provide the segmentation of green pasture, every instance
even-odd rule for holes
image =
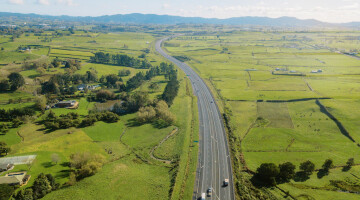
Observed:
[[[180,36],[167,42],[164,46],[171,55],[178,56],[186,56],[191,59],[186,62],[210,84],[209,80],[225,101],[225,107],[230,109],[231,125],[236,136],[240,137],[242,150],[247,166],[254,171],[263,163],[270,162],[278,164],[289,161],[297,165],[304,161],[309,160],[315,163],[317,168],[321,167],[325,159],[332,158],[335,165],[344,165],[348,159],[353,157],[359,161],[358,150],[359,137],[358,114],[352,111],[360,106],[358,100],[360,76],[360,61],[351,57],[334,52],[358,49],[358,32],[276,32],[238,32],[215,34],[208,34],[193,36]],[[358,173],[358,168],[354,167],[350,172],[343,172],[339,169],[333,169],[329,175],[320,179],[313,175],[309,180],[299,183],[282,184],[278,186],[298,199],[357,199],[355,194],[334,191],[329,186],[329,180],[355,180],[351,174]],[[319,106],[315,104],[315,100],[283,103],[255,102],[259,100],[289,100],[328,97],[333,99],[320,101],[327,107],[328,111],[340,121],[356,141],[355,143],[343,135],[335,123],[328,116],[321,112]],[[279,189],[269,190],[281,199],[284,195]],[[311,71],[320,69],[321,73],[311,73]],[[300,73],[304,76],[294,76]],[[174,138],[168,142],[174,143]]]

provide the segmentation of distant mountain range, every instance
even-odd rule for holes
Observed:
[[[141,14],[137,13],[131,14],[106,15],[97,17],[84,17],[62,16],[55,16],[32,14],[25,14],[4,12],[0,12],[0,23],[14,19],[14,18],[22,20],[55,20],[59,21],[82,22],[96,22],[101,23],[124,24],[167,24],[171,25],[176,24],[213,24],[236,25],[249,25],[272,26],[280,26],[303,27],[308,27],[321,26],[325,27],[330,26],[353,26],[358,27],[360,26],[360,22],[356,22],[337,24],[327,23],[312,19],[303,20],[292,17],[268,18],[270,17],[237,17],[225,19],[193,17],[186,17],[165,15],[147,14]]]

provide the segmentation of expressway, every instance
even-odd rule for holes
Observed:
[[[155,46],[156,51],[183,70],[190,80],[192,85],[194,94],[196,95],[198,100],[199,120],[200,141],[198,162],[196,178],[193,199],[200,199],[202,193],[206,193],[209,187],[213,188],[212,195],[211,197],[207,197],[206,199],[217,200],[234,200],[234,188],[232,175],[231,160],[229,154],[228,142],[226,138],[224,126],[220,112],[215,102],[215,100],[206,84],[194,70],[186,64],[167,54],[162,48],[162,43],[171,38],[169,37],[156,41]],[[229,185],[226,187],[223,186],[224,179],[229,179]]]

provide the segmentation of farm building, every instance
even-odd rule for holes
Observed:
[[[55,107],[61,108],[65,108],[74,107],[78,106],[78,102],[74,100],[70,100],[68,101],[61,101],[56,104],[55,103]]]
[[[321,69],[317,69],[319,70],[312,70],[311,73],[322,73],[324,71]]]
[[[91,85],[81,84],[77,86],[77,88],[80,92],[81,91],[85,90],[86,87],[88,90],[94,90],[99,87],[101,86],[97,85]]]
[[[20,185],[21,186],[28,183],[26,182],[30,181],[29,180],[31,176],[29,175],[25,175],[28,173],[26,172],[14,172],[16,173],[11,173],[4,175],[6,176],[0,177],[0,184],[16,185]]]
[[[4,171],[8,171],[13,169],[14,167],[14,165],[12,164],[0,164],[0,172]]]

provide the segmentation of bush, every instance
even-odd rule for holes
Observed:
[[[70,162],[71,167],[75,169],[76,171],[75,170],[76,179],[79,180],[89,176],[91,176],[98,172],[101,168],[105,161],[105,157],[99,154],[92,154],[88,152],[83,152],[85,153],[80,153],[72,154],[70,157],[71,161]]]
[[[137,120],[139,123],[143,123],[152,122],[154,119],[155,121],[156,116],[156,112],[154,108],[150,106],[146,106],[148,107],[141,107],[138,112],[137,115]]]
[[[113,100],[117,97],[116,96],[113,92],[106,90],[101,90],[97,92],[96,95],[96,100],[101,102],[105,102],[107,100]]]
[[[171,113],[167,104],[165,101],[159,101],[156,105],[156,109],[157,117],[165,122],[165,125],[168,126],[172,124],[175,120],[176,119],[174,115]]]

